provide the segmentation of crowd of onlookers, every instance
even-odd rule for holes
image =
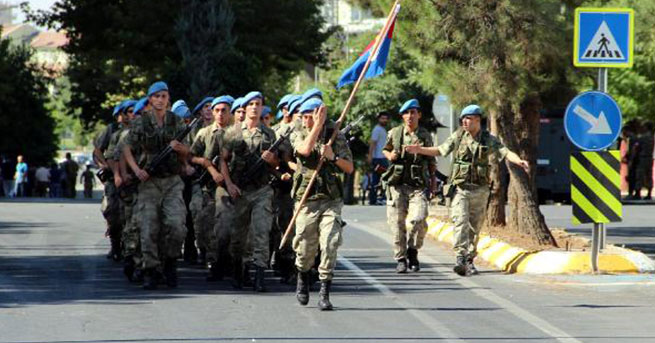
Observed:
[[[15,161],[5,156],[0,157],[0,179],[2,186],[0,189],[0,196],[5,197],[28,197],[75,198],[77,193],[76,186],[78,182],[84,185],[84,198],[92,198],[92,189],[95,184],[95,177],[87,163],[87,169],[78,175],[79,168],[78,163],[72,160],[70,153],[66,153],[66,160],[60,163],[53,163],[50,165],[42,165],[32,166],[28,162],[22,155],[17,156]]]
[[[626,181],[628,188],[628,193],[627,200],[652,200],[653,178],[653,168],[655,137],[655,126],[653,122],[642,122],[634,120],[629,122],[624,125],[621,137],[623,147],[622,152],[622,162],[627,165]],[[642,196],[644,189],[647,192]]]

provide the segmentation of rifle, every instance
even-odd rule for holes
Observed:
[[[161,151],[158,154],[148,165],[145,170],[149,175],[173,152],[173,148],[169,145]],[[184,128],[185,129],[176,136],[175,136],[174,140],[181,142],[199,122],[200,118],[196,118]]]
[[[212,176],[211,175],[207,169],[206,168],[194,182],[202,187],[203,187],[207,184],[212,180]],[[220,155],[216,155],[211,161],[212,165],[217,166],[218,162],[219,164],[219,159]]]
[[[173,150],[169,143],[163,150],[158,153],[155,157],[147,166],[145,170],[150,176],[153,172],[173,151]],[[132,193],[136,190],[138,185],[141,181],[136,176],[129,184],[123,185],[118,188],[119,194],[123,194]],[[195,118],[192,122],[187,125],[184,130],[174,137],[174,140],[182,141],[199,122],[199,118]]]
[[[348,123],[345,127],[340,130],[340,133],[346,136],[350,133],[350,131],[358,125],[364,119],[365,115],[362,115],[359,117],[354,121],[350,123]],[[349,137],[351,138],[346,137],[347,143],[350,144],[350,142],[356,137],[352,136],[354,137]]]
[[[96,175],[101,182],[106,182],[112,178],[113,178],[113,171],[109,168],[100,168],[96,173]]]
[[[242,179],[247,180],[252,179],[257,172],[261,169],[265,162],[260,155],[254,164],[244,173]],[[285,131],[271,146],[267,151],[273,153],[277,151],[282,143],[288,138],[292,130],[289,126]]]

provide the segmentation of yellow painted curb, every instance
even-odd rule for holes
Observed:
[[[485,234],[481,234],[478,244],[478,256],[503,271],[511,273],[540,274],[580,274],[591,273],[590,252],[543,251],[531,252],[508,244]],[[655,273],[655,262],[639,251],[616,247],[612,246],[607,252],[602,252],[599,256],[599,271],[607,273]],[[454,237],[454,228],[452,224],[441,221],[434,217],[428,217],[428,236],[438,241],[452,244]]]

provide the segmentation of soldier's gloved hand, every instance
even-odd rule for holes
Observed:
[[[323,145],[321,149],[321,155],[324,156],[327,161],[330,161],[334,160],[335,156],[335,155],[331,147],[332,146],[329,146]]]
[[[390,162],[394,162],[395,161],[399,158],[399,154],[395,151],[392,151],[390,154]]]
[[[120,187],[123,183],[123,181],[120,175],[115,175],[114,178],[114,183],[117,188]]]
[[[239,188],[235,185],[232,183],[230,183],[226,185],[227,189],[228,192],[233,199],[235,199],[241,196],[241,192]]]
[[[148,180],[150,176],[149,175],[145,170],[141,169],[137,169],[137,170],[135,173],[137,177],[138,177],[140,181],[144,182]]]

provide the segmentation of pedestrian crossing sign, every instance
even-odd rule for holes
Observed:
[[[627,68],[632,67],[633,61],[634,11],[628,8],[577,8],[575,12],[574,45],[573,62],[576,67],[602,67]]]

